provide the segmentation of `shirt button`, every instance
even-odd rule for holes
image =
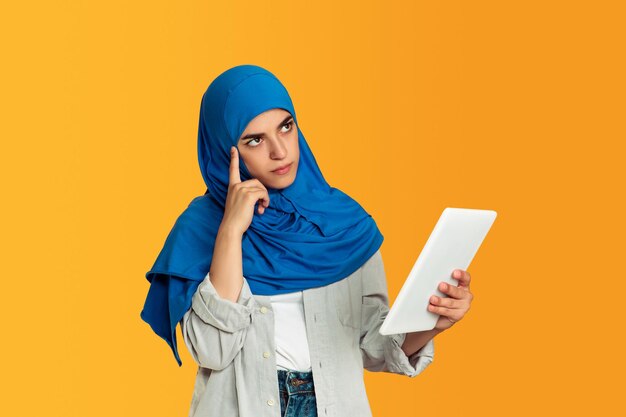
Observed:
[[[262,306],[260,310],[261,312],[261,313],[265,314],[266,313],[268,309],[264,306]]]
[[[263,355],[264,358],[268,358],[270,355],[270,353],[268,352],[264,352]]]
[[[271,399],[270,398],[267,402],[267,404],[271,406],[274,405],[274,401]]]

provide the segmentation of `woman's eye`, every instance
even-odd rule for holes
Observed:
[[[261,138],[259,137],[255,137],[257,138],[252,138],[250,141],[246,142],[246,145],[252,147],[254,147],[259,146]],[[291,121],[284,124],[282,128],[287,127],[290,128],[282,133],[284,133],[288,132],[292,130],[293,121]],[[251,143],[255,141],[258,141],[254,144]]]
[[[294,121],[291,121],[286,123],[282,126],[284,127],[288,126],[289,128],[290,129],[286,131],[288,131],[291,130],[293,122]]]
[[[260,143],[256,142],[258,143],[254,145],[250,144],[254,141],[258,141],[261,139],[259,138],[253,138],[253,139],[247,142],[246,145],[253,147],[259,146],[257,145]]]

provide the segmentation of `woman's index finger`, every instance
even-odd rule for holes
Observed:
[[[461,287],[469,287],[470,282],[471,278],[470,274],[466,271],[458,269],[454,271],[453,272],[452,276],[455,280],[456,279],[459,281],[458,286]],[[459,273],[459,277],[456,277],[456,272],[458,271]]]
[[[229,184],[241,183],[239,168],[238,150],[235,146],[231,146],[231,156],[229,172]]]

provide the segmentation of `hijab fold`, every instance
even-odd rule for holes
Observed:
[[[242,260],[243,274],[254,295],[275,295],[324,286],[345,278],[362,266],[380,247],[384,239],[373,218],[351,197],[326,182],[300,129],[290,96],[280,81],[269,71],[254,65],[240,65],[224,71],[210,85],[202,97],[198,133],[198,158],[200,170],[207,187],[205,194],[194,198],[176,220],[153,266],[145,275],[150,287],[140,316],[171,348],[178,364],[183,366],[177,349],[176,326],[190,307],[193,295],[210,270],[216,236],[223,216],[229,181],[230,147],[237,146],[238,139],[252,119],[269,109],[280,108],[290,112],[298,130],[299,160],[295,181],[284,189],[268,189],[270,203],[263,214],[258,214],[256,206],[251,224],[242,237]],[[241,182],[252,179],[243,161],[239,158]]]

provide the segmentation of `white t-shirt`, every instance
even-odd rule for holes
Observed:
[[[278,369],[287,369],[307,372],[312,370],[308,343],[307,338],[303,301],[303,290],[289,293],[270,296],[274,317],[275,329],[276,363]]]

